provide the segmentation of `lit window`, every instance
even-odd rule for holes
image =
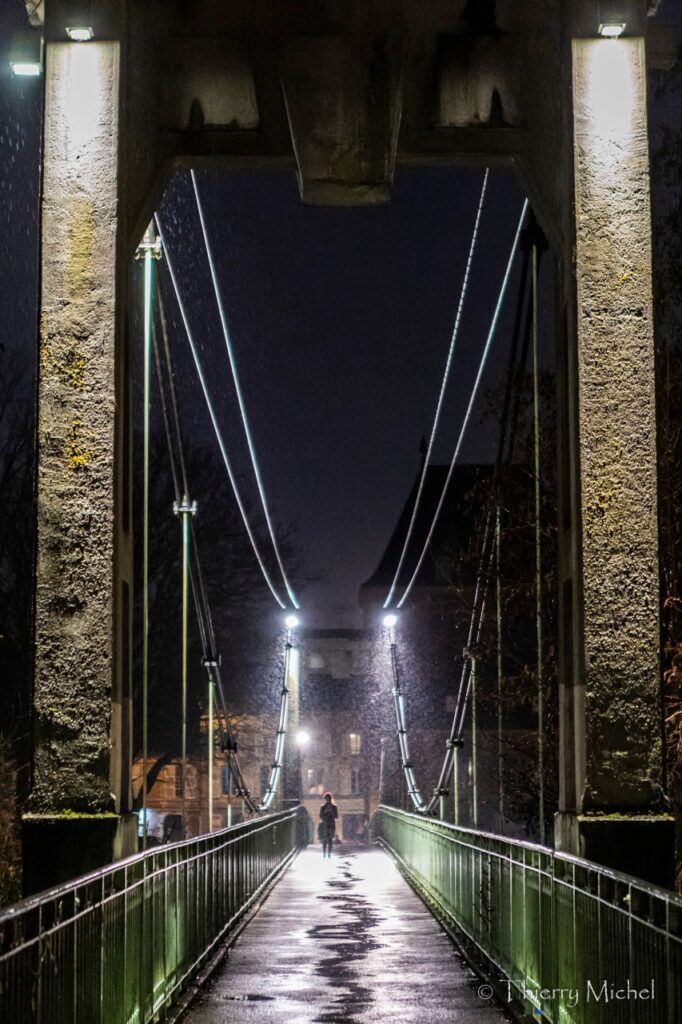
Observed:
[[[324,668],[324,660],[321,654],[317,653],[311,653],[309,657],[308,664],[310,669],[320,669]]]
[[[350,733],[349,738],[350,754],[354,756],[360,754],[362,746],[362,738],[360,733]]]

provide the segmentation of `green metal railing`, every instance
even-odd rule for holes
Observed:
[[[295,809],[258,818],[200,838],[152,849],[16,904],[0,913],[0,1021],[5,1024],[141,1024],[162,1019],[187,986],[215,954],[221,942],[301,845],[305,812]]]
[[[395,858],[444,923],[451,927],[471,956],[493,983],[479,986],[481,998],[491,998],[494,989],[503,1002],[518,1001],[536,1019],[562,1024],[678,1024],[682,1021],[682,897],[595,864],[536,845],[473,831],[382,806],[373,820],[374,835]]]

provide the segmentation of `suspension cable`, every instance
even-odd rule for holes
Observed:
[[[402,607],[409,595],[416,581],[434,533],[460,452],[465,434],[468,426],[499,319],[500,312],[502,307],[523,224],[528,207],[527,198],[523,204],[512,246],[493,316],[468,404],[440,498],[437,506],[419,558],[405,590],[397,605],[398,609]]]
[[[220,660],[217,653],[211,610],[204,580],[193,517],[190,521],[192,560],[190,564],[190,581],[203,656],[202,661],[208,675],[209,687],[214,684],[219,701],[218,718],[221,746],[237,788],[251,812],[257,813],[258,808],[245,783],[239,762],[220,672]],[[180,502],[183,494],[188,493],[188,480],[184,455],[178,402],[174,379],[167,327],[160,288],[157,283],[158,306],[161,322],[165,361],[176,437],[175,446],[172,437],[165,384],[159,350],[155,324],[152,325],[153,350],[172,479],[176,501]],[[176,461],[176,447],[181,469],[179,475]]]
[[[191,169],[190,173],[215,295],[221,324],[246,441],[265,519],[276,559],[286,591],[294,608],[299,609],[300,605],[287,576],[277,541],[269,509],[261,472],[249,423],[234,352],[231,340],[211,245],[206,224],[195,171]]]
[[[261,798],[259,810],[264,811],[269,809],[275,797],[283,765],[287,730],[289,706],[289,690],[288,686],[291,662],[291,654],[293,647],[291,640],[291,629],[288,627],[285,645],[283,675],[279,720],[276,735],[276,746],[267,786]]]
[[[395,642],[391,627],[389,627],[389,640],[398,736],[403,770],[406,779],[408,791],[417,811],[426,814],[431,814],[436,805],[448,792],[448,783],[458,749],[462,746],[465,717],[475,670],[476,652],[480,643],[485,615],[489,582],[495,556],[496,516],[489,512],[486,518],[475,589],[455,708],[446,745],[446,752],[437,784],[430,799],[424,802],[416,783],[407,745],[407,730],[405,722],[404,696],[400,684]],[[498,478],[506,447],[508,461],[513,456],[520,392],[517,386],[513,405],[511,400],[515,379],[514,367],[516,363],[527,284],[530,256],[526,249],[522,268],[517,307],[512,335],[501,415],[500,432],[494,470],[494,479]],[[521,366],[526,364],[532,316],[530,309],[526,318]],[[515,253],[519,238],[518,229],[511,255]],[[494,317],[499,314],[499,303]],[[507,267],[507,278],[511,263]]]
[[[489,176],[489,169],[486,168],[483,181],[460,296],[435,414],[424,460],[409,524],[396,570],[383,607],[388,608],[393,598],[412,535],[422,494],[448,383],[470,275]]]
[[[284,610],[286,605],[275,588],[261,554],[242,499],[209,393],[198,352],[189,323],[186,311],[172,264],[169,250],[165,240],[160,220],[157,214],[156,219],[157,227],[166,257],[166,262],[181,316],[213,427],[233,491],[244,525],[261,572],[277,604]]]
[[[218,719],[222,750],[226,754],[228,765],[235,781],[238,796],[242,797],[250,812],[257,814],[269,809],[276,794],[284,753],[288,714],[288,683],[291,652],[291,627],[288,628],[285,650],[284,671],[275,755],[268,786],[259,803],[251,794],[244,778],[240,764],[223,686],[212,615],[200,559],[193,517],[189,521],[192,534],[192,561],[190,578],[203,652],[203,663],[208,675],[209,687],[214,684],[219,701]],[[162,332],[165,360],[176,438],[175,447],[172,439],[165,386],[154,325],[153,332],[154,352],[166,438],[171,466],[171,473],[177,500],[189,490],[180,420],[179,403],[175,387],[171,350],[160,287],[157,283],[158,303]],[[182,493],[175,455],[176,446],[182,475]]]
[[[515,364],[531,256],[530,244],[526,249],[521,279],[519,302],[515,319],[514,333],[503,403],[503,418],[495,465],[495,476],[498,477],[506,449],[506,462],[510,465],[513,460],[520,404],[522,375],[528,359],[528,354],[536,314],[531,291],[531,300],[528,305],[523,335],[523,343],[517,369],[517,387],[513,388],[513,368]],[[474,653],[479,644],[484,620],[488,589],[496,550],[491,549],[487,559],[487,570],[483,570],[486,560],[486,548],[496,534],[499,503],[498,497],[494,527],[492,511],[488,514],[485,528],[477,586],[477,596],[479,592],[479,583],[483,582],[478,622],[475,630]],[[471,690],[471,670],[473,666],[473,657],[470,664],[465,658],[461,677],[456,710],[449,740],[461,746],[468,701]],[[471,653],[472,633],[477,598],[475,598],[467,650]],[[444,766],[439,785],[448,777],[448,770]],[[534,256],[533,275],[536,279],[538,264]],[[529,238],[535,226],[534,220],[528,231]],[[509,429],[507,433],[507,418],[509,418]],[[514,402],[510,402],[514,390]]]

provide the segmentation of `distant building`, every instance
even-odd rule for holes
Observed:
[[[340,810],[336,836],[346,843],[366,840],[368,821],[377,806],[381,748],[375,726],[377,718],[377,683],[373,670],[374,636],[362,630],[302,630],[296,641],[300,649],[299,716],[298,738],[290,728],[286,745],[299,751],[300,761],[301,798],[316,828],[324,792],[330,789]],[[250,714],[231,717],[240,763],[248,790],[257,800],[266,791],[275,750],[275,718]],[[182,766],[178,758],[150,757],[148,834],[162,841],[182,813]],[[185,804],[186,829],[188,837],[208,831],[208,755],[206,742],[188,756]],[[219,744],[217,721],[214,727],[216,745],[213,773],[213,830],[241,821],[244,810]],[[133,792],[141,792],[142,766],[140,758],[133,765]],[[207,737],[207,719],[204,714],[201,724],[201,735]],[[282,806],[280,791],[272,809]],[[308,743],[296,742],[306,735]]]
[[[303,802],[316,826],[325,790],[331,792],[339,809],[338,835],[344,841],[361,841],[367,838],[367,824],[378,803],[380,758],[380,723],[377,716],[378,687],[374,669],[374,636],[365,630],[306,630],[301,636],[300,730],[311,738],[301,749],[301,777]]]
[[[238,748],[239,761],[246,785],[253,796],[259,798],[267,786],[273,757],[276,725],[271,719],[255,715],[234,715],[232,719],[234,735]],[[149,785],[147,805],[151,812],[148,830],[154,829],[163,838],[164,817],[176,818],[182,815],[182,764],[179,758],[149,756]],[[185,799],[186,831],[188,836],[201,835],[209,830],[208,814],[209,800],[207,730],[208,719],[204,714],[200,724],[201,735],[206,738],[203,748],[191,752],[188,757]],[[241,821],[244,816],[243,802],[238,794],[226,759],[220,749],[217,719],[214,724],[215,748],[213,770],[213,831]],[[140,795],[142,782],[142,761],[139,757],[133,764],[133,792]]]

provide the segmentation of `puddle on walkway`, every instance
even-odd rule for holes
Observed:
[[[340,864],[342,879],[331,878],[324,881],[329,891],[315,897],[327,903],[331,912],[342,916],[342,920],[316,925],[305,931],[310,940],[324,942],[324,951],[332,954],[319,960],[313,973],[326,981],[331,989],[339,991],[331,1005],[314,1018],[314,1024],[351,1024],[371,1006],[374,997],[372,989],[358,980],[368,973],[361,969],[369,953],[382,948],[384,944],[376,940],[373,934],[381,922],[381,917],[367,898],[355,890],[361,879],[352,873],[350,862]]]

